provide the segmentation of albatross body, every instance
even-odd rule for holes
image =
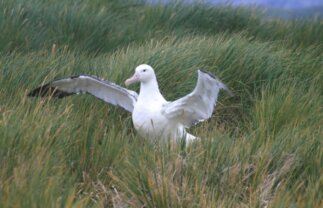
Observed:
[[[88,93],[106,102],[119,106],[132,113],[132,119],[134,127],[140,136],[153,140],[174,140],[185,139],[187,145],[193,141],[196,137],[186,132],[186,129],[194,125],[199,122],[210,118],[214,109],[220,89],[224,89],[231,95],[231,91],[217,78],[213,75],[202,70],[198,70],[198,80],[195,89],[189,94],[179,99],[172,102],[166,101],[160,92],[155,73],[152,67],[143,63],[137,67],[133,76],[125,81],[126,86],[140,81],[140,90],[139,95],[135,92],[122,87],[113,83],[93,76],[85,75],[77,76],[56,80],[32,90],[27,96],[51,96],[60,98],[74,94],[84,93]]]
[[[140,82],[140,92],[137,101],[134,105],[134,109],[132,115],[132,120],[135,128],[139,134],[143,137],[153,139],[163,139],[161,140],[173,139],[177,140],[185,137],[186,143],[189,143],[196,138],[190,134],[186,133],[184,126],[178,119],[169,119],[164,111],[167,106],[170,102],[166,101],[160,92],[157,80],[154,71],[151,66],[145,65],[141,65],[136,68],[134,75],[125,82],[127,86],[131,84],[136,82]]]

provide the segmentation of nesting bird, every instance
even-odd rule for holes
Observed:
[[[175,101],[167,101],[160,92],[156,76],[153,68],[145,63],[136,67],[135,72],[132,77],[125,81],[126,86],[140,81],[140,91],[138,95],[135,91],[129,90],[109,81],[104,80],[94,76],[84,75],[77,76],[55,80],[37,88],[28,93],[28,96],[51,96],[61,98],[74,94],[85,93],[91,94],[107,103],[119,106],[132,113],[132,119],[134,127],[140,136],[150,139],[167,140],[167,139],[174,140],[185,139],[186,145],[198,138],[186,132],[186,129],[194,125],[211,117],[213,111],[216,104],[219,92],[222,88],[232,96],[232,92],[216,77],[208,72],[202,70],[198,70],[198,79],[195,89],[187,95]]]

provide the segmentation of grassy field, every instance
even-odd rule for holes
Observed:
[[[310,207],[323,207],[323,76],[323,20],[301,21],[264,20],[258,11],[230,7],[212,8],[199,5],[186,5],[178,4],[149,6],[140,1],[92,0],[58,1],[54,0],[0,0],[0,207]],[[154,145],[139,137],[134,130],[129,113],[87,95],[74,96],[62,100],[29,98],[25,95],[28,91],[43,83],[58,77],[82,74],[94,74],[122,85],[124,80],[132,74],[135,67],[144,62],[155,68],[162,92],[169,101],[189,93],[194,88],[197,76],[196,70],[202,68],[216,74],[231,88],[235,95],[232,99],[224,93],[220,94],[219,103],[211,119],[192,128],[190,132],[203,138],[186,149],[182,149],[180,144],[168,144]],[[133,86],[134,91],[140,86]]]

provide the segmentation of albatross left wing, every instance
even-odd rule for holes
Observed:
[[[135,92],[122,87],[116,84],[99,78],[94,76],[86,75],[77,76],[55,80],[37,88],[28,93],[28,96],[40,96],[42,97],[47,96],[51,96],[61,98],[71,95],[76,94],[83,93],[87,93],[92,95],[106,102],[114,105],[119,106],[132,113],[135,104],[137,100],[138,94]]]
[[[197,123],[210,118],[215,107],[220,89],[223,89],[229,93],[229,95],[233,96],[233,93],[228,89],[226,85],[221,82],[218,78],[211,74],[207,72],[202,70],[198,70],[198,78],[196,86],[194,90],[189,94],[177,100],[168,103],[163,106],[162,113],[164,115],[170,119],[174,119],[181,123],[186,127],[191,127]]]

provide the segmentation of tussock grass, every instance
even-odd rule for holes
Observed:
[[[322,102],[322,22],[318,20],[304,22],[264,21],[258,12],[239,8],[208,8],[198,4],[190,6],[181,4],[159,5],[147,5],[139,1],[97,1],[80,0],[71,2],[31,0],[25,1],[14,1],[2,0],[0,4],[0,23],[2,30],[0,44],[0,207],[241,207],[322,207],[322,125],[323,121]],[[131,115],[116,107],[104,103],[86,95],[70,97],[62,100],[26,98],[27,91],[54,78],[80,74],[93,74],[123,85],[123,81],[133,73],[134,66],[146,62],[155,68],[162,92],[169,101],[178,98],[193,90],[197,77],[196,70],[201,67],[219,76],[237,95],[231,98],[221,93],[219,102],[211,119],[192,128],[190,132],[203,138],[184,150],[180,144],[168,144],[154,145],[135,134],[131,121]]]

